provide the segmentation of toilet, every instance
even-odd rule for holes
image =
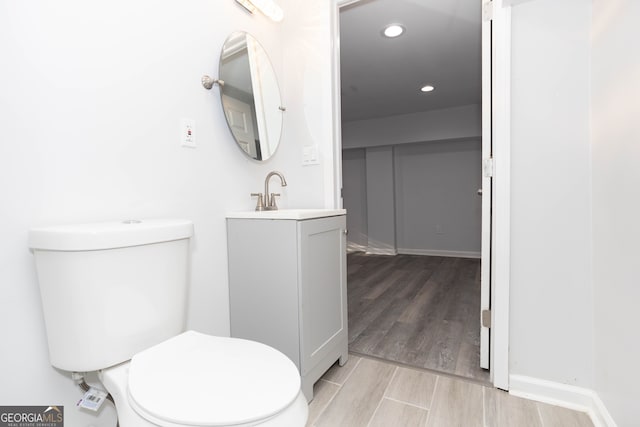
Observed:
[[[260,426],[265,427],[288,427],[305,426],[308,414],[308,405],[301,391],[300,375],[294,363],[283,354],[267,345],[243,339],[213,336],[185,329],[189,268],[189,244],[194,225],[188,220],[129,220],[125,221],[32,228],[29,234],[29,245],[34,254],[41,294],[51,364],[56,368],[71,372],[98,372],[98,377],[115,402],[120,427]]]

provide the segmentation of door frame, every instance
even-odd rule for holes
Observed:
[[[485,312],[491,310],[491,261],[492,225],[491,221],[492,203],[492,184],[493,180],[492,161],[492,88],[492,64],[493,60],[492,41],[492,21],[484,16],[484,11],[482,11],[481,36],[481,62],[482,106],[481,121],[482,125],[481,156],[482,165],[481,180],[481,253],[480,305],[478,316],[480,320],[480,368],[490,369],[490,341],[491,328],[489,324],[485,324]],[[482,0],[482,8],[486,8],[488,0]]]
[[[492,380],[495,387],[509,391],[509,302],[510,280],[510,175],[511,93],[511,6],[509,0],[492,0],[492,135],[493,165],[492,218],[491,291],[491,328],[490,361]]]
[[[511,1],[507,0],[492,0],[492,104],[493,184],[491,230],[492,245],[491,260],[491,318],[490,347],[490,367],[491,381],[496,388],[509,390],[509,297],[510,263],[510,98]],[[331,71],[332,77],[333,147],[333,171],[326,179],[327,184],[325,199],[327,205],[336,208],[342,208],[342,157],[340,71],[340,9],[362,0],[332,0],[330,15],[330,30],[332,57]],[[484,3],[489,0],[477,0]]]

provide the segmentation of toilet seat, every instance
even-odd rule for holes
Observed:
[[[210,336],[192,331],[188,331],[137,354],[131,360],[128,377],[128,400],[135,411],[144,418],[160,426],[220,426],[253,424],[274,416],[292,404],[300,394],[300,376],[294,363],[277,350],[260,343],[240,339]]]

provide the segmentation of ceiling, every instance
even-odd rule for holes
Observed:
[[[364,0],[341,9],[340,27],[342,113],[343,121],[361,120],[480,103],[481,97],[481,0]],[[382,35],[383,30],[389,23],[397,23],[406,28],[405,33],[396,38],[387,38]],[[427,83],[435,86],[434,92],[424,93],[419,89]]]

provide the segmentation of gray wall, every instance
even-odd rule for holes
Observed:
[[[397,254],[396,245],[395,212],[394,159],[393,148],[388,146],[367,148],[365,153],[366,165],[367,209],[367,220],[368,240],[367,251],[371,253],[393,255]]]
[[[396,179],[397,241],[398,251],[404,253],[428,254],[435,253],[468,256],[480,256],[481,224],[481,198],[476,194],[481,185],[481,140],[473,141],[441,142],[402,145],[395,148]]]
[[[342,148],[352,148],[393,145],[419,142],[453,140],[458,139],[473,139],[481,136],[481,106],[474,104],[443,109],[372,119],[352,121],[342,123]]]
[[[365,149],[351,149],[342,151],[343,173],[343,191],[344,201],[343,205],[347,212],[347,218],[348,240],[349,249],[356,250],[366,250],[368,243],[367,210],[367,197],[366,166]]]
[[[463,141],[459,140],[405,144],[390,146],[343,150],[343,171],[344,205],[347,210],[350,246],[355,249],[365,249],[372,253],[404,253],[479,257],[480,253],[481,213],[481,199],[476,193],[481,181],[481,143],[479,139]]]

